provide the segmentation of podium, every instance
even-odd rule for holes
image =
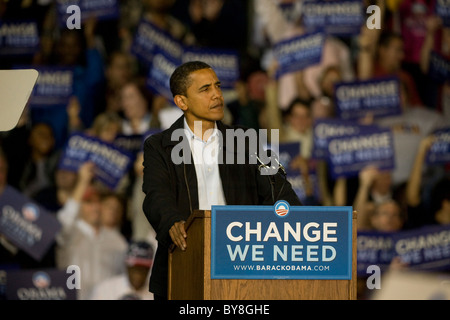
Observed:
[[[193,212],[186,222],[185,227],[187,234],[187,249],[183,251],[176,247],[169,251],[168,286],[168,300],[356,300],[356,211],[352,215],[352,228],[351,233],[352,243],[351,254],[352,258],[351,267],[351,280],[321,279],[211,279],[211,211],[203,211],[199,210]]]

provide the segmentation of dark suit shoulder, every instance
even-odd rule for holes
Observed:
[[[161,146],[161,143],[163,139],[163,132],[159,132],[157,133],[156,133],[147,137],[144,141],[144,147],[152,146],[155,147]]]

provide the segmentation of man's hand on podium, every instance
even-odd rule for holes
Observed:
[[[174,244],[182,250],[184,251],[186,248],[186,239],[187,235],[184,227],[185,221],[181,221],[179,222],[175,222],[173,226],[170,228],[169,233],[172,240]]]

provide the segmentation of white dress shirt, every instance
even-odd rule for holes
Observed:
[[[210,210],[212,205],[226,205],[218,164],[219,148],[219,143],[220,139],[218,130],[216,124],[209,138],[205,141],[198,137],[194,133],[189,127],[185,118],[184,120],[184,130],[189,142],[195,167],[198,187],[199,207],[200,210]]]

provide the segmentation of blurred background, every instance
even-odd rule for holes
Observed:
[[[142,212],[142,144],[146,137],[169,127],[182,114],[172,101],[167,81],[175,67],[188,60],[203,60],[213,67],[221,81],[226,107],[224,122],[256,129],[279,130],[280,157],[288,171],[288,178],[305,205],[352,206],[358,213],[358,299],[449,299],[450,240],[450,8],[447,1],[431,0],[322,0],[0,0],[0,69],[37,69],[40,77],[16,127],[0,135],[0,299],[94,299],[99,285],[117,276],[138,277],[125,260],[131,241],[145,241],[156,252],[155,233]],[[68,265],[79,265],[85,277],[82,290],[75,294],[66,287]],[[127,279],[134,284],[109,299],[152,299],[151,295],[143,294],[148,285]],[[375,264],[381,269],[382,289],[369,289],[375,280],[366,268]],[[374,141],[381,134],[386,134],[389,142],[380,148]],[[92,144],[115,152],[113,157],[93,150]],[[140,275],[147,279],[152,269],[147,265]],[[37,205],[35,211],[23,209],[29,203]],[[417,274],[433,278],[426,282]],[[39,230],[44,236],[37,236],[32,230]]]

